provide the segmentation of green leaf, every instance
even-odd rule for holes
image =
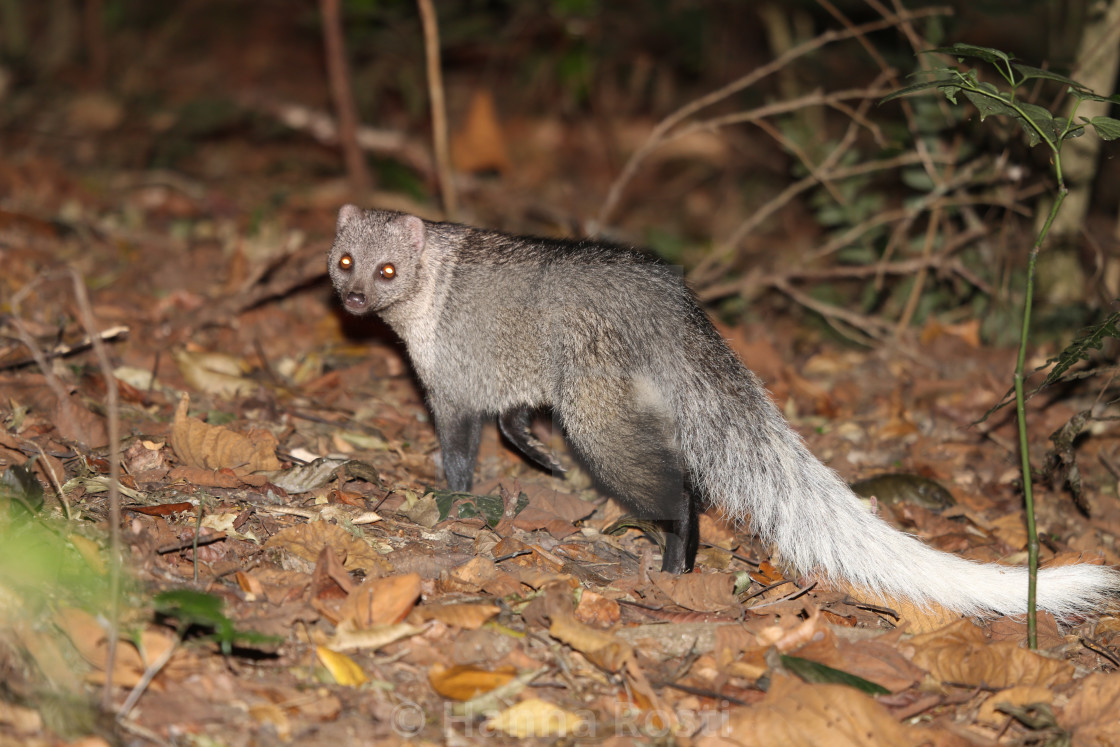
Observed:
[[[1046,364],[1055,363],[1054,367],[1048,374],[1044,381],[1031,393],[1032,395],[1043,388],[1059,381],[1068,370],[1079,361],[1088,359],[1093,350],[1099,351],[1107,338],[1120,338],[1120,327],[1117,326],[1120,321],[1120,312],[1114,312],[1101,322],[1089,328],[1057,356],[1048,360]]]
[[[1110,338],[1120,339],[1120,312],[1114,312],[1099,323],[1087,329],[1058,355],[1049,359],[1034,371],[1043,370],[1051,364],[1055,364],[1042,383],[1026,394],[1024,399],[1028,399],[1043,389],[1063,379],[1071,367],[1080,361],[1088,359],[1092,351],[1100,350],[1105,341]],[[975,424],[983,423],[994,413],[1014,400],[1011,396],[1014,390],[1010,389],[997,404],[990,408]]]
[[[1072,79],[1054,72],[1023,64],[1016,63],[1012,65],[1023,77],[1022,82],[1032,79],[1040,79],[1056,81],[1068,85],[1073,89],[1086,90],[1085,86]]]
[[[915,93],[937,88],[943,88],[957,85],[949,80],[940,79],[938,80],[931,80],[911,85],[895,91],[882,98],[878,103],[880,105],[889,101]]]
[[[504,514],[505,508],[502,498],[497,495],[476,495],[458,505],[458,514],[460,518],[482,517],[490,528],[497,526]]]
[[[229,655],[236,643],[261,644],[282,643],[281,638],[250,631],[238,630],[232,621],[222,612],[223,602],[219,597],[189,589],[179,589],[160,593],[154,599],[157,611],[162,615],[179,621],[181,633],[192,627],[208,628],[214,631],[203,638],[218,642],[224,654]]]
[[[1115,104],[1120,104],[1120,94],[1115,94],[1108,97],[1101,96],[1088,90],[1078,89],[1071,89],[1069,93],[1080,100],[1084,100]]]
[[[11,510],[15,515],[25,515],[29,512],[40,512],[44,504],[43,488],[28,468],[18,465],[11,465],[0,477],[0,499],[10,502]],[[32,465],[35,456],[27,464]]]
[[[948,47],[939,47],[922,51],[927,54],[938,53],[951,55],[961,60],[968,58],[977,58],[993,64],[998,60],[1010,64],[1013,57],[997,49],[961,43],[956,43]]]
[[[883,695],[890,694],[889,690],[875,683],[860,677],[804,658],[782,654],[780,658],[782,665],[805,681],[811,683],[825,683],[846,685],[871,695]]]
[[[1120,120],[1109,117],[1099,116],[1088,120],[1088,124],[1092,126],[1100,138],[1107,141],[1120,138]]]
[[[1045,137],[1050,143],[1059,142],[1066,120],[1056,120],[1050,112],[1043,107],[1024,102],[1013,103],[989,84],[981,84],[982,91],[964,89],[965,96],[977,107],[982,120],[991,115],[1007,116],[1017,122],[1027,135],[1029,145],[1033,147]]]

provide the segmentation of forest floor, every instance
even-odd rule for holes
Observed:
[[[1120,620],[1113,609],[1060,624],[1040,614],[1038,652],[1027,651],[1022,619],[972,620],[786,576],[768,548],[712,511],[704,516],[696,574],[661,575],[657,545],[636,527],[607,532],[624,514],[593,490],[579,468],[560,480],[531,467],[487,428],[472,496],[442,492],[438,444],[403,350],[377,322],[346,317],[332,296],[324,271],[338,206],[350,200],[333,152],[300,136],[255,142],[252,128],[197,146],[198,174],[137,167],[126,156],[139,140],[119,102],[104,94],[35,98],[35,125],[0,133],[0,465],[6,497],[0,537],[0,744],[304,744],[629,743],[667,738],[698,745],[769,744],[1105,744],[1120,741]],[[802,321],[763,311],[763,321],[721,329],[734,349],[757,372],[814,453],[848,480],[907,474],[874,484],[875,506],[899,527],[939,549],[984,561],[1025,564],[1026,542],[1013,412],[1006,408],[980,427],[973,423],[1008,390],[1015,352],[980,344],[978,323],[928,324],[875,351],[845,345]],[[1035,485],[1043,564],[1120,562],[1120,507],[1116,486],[1120,431],[1106,422],[1077,444],[1088,515],[1059,486]],[[111,658],[108,644],[111,433],[116,418],[121,436],[121,629]],[[1044,464],[1049,435],[1094,403],[1092,391],[1029,402],[1035,464]],[[476,184],[478,202],[517,205],[502,228],[544,231],[519,201],[532,182]],[[376,193],[365,204],[426,210],[400,194]],[[536,426],[568,463],[560,437],[545,420]],[[929,479],[941,484],[953,501],[930,500]],[[87,342],[90,331],[103,333],[104,361]],[[118,386],[119,402],[108,398],[107,376]],[[578,150],[579,132],[561,139]],[[1055,350],[1034,352],[1031,367]]]

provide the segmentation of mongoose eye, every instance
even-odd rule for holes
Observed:
[[[387,280],[391,280],[395,277],[396,271],[394,265],[391,263],[386,263],[381,266],[379,273],[381,277]]]
[[[338,261],[339,268],[344,271],[350,271],[353,267],[354,261],[351,255],[347,254],[343,254]]]

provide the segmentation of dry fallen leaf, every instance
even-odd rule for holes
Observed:
[[[179,368],[181,374],[190,386],[199,391],[225,398],[248,396],[257,390],[259,384],[243,376],[248,372],[248,367],[241,360],[227,354],[178,350],[171,354]]]
[[[351,591],[339,610],[340,620],[350,621],[357,630],[366,629],[379,625],[400,623],[414,607],[420,595],[421,578],[417,573],[377,578],[368,578],[360,585]]]
[[[1091,674],[1081,681],[1081,686],[1070,698],[1069,702],[1062,710],[1058,719],[1060,725],[1071,732],[1074,745],[1120,745],[1120,676],[1114,673],[1106,674],[1100,672]]]
[[[332,650],[324,646],[316,646],[316,652],[320,661],[339,685],[354,687],[364,684],[369,681],[364,671],[354,660],[344,654]]]
[[[908,642],[914,649],[912,660],[938,680],[976,686],[1003,688],[1026,685],[1052,686],[1072,680],[1074,669],[1072,663],[1048,658],[1026,649],[1011,641],[989,642],[981,629],[969,620],[961,620],[940,630],[916,636]]]
[[[734,745],[798,747],[864,747],[868,745],[967,745],[965,740],[927,730],[905,727],[896,720],[885,707],[867,695],[844,685],[809,685],[790,677],[774,676],[765,698],[756,705],[732,710],[722,734],[725,744]]]
[[[486,726],[516,738],[545,737],[563,737],[581,728],[584,722],[583,718],[573,712],[567,711],[547,701],[536,698],[524,700],[486,720]]]
[[[500,606],[490,604],[470,603],[452,603],[450,604],[424,605],[416,608],[416,614],[423,620],[437,620],[447,625],[461,628],[465,630],[476,630],[489,620],[501,612]]]
[[[724,573],[695,573],[680,575],[665,573],[655,573],[651,575],[657,587],[676,604],[686,609],[698,612],[717,612],[739,607],[739,603],[734,593],[735,579],[734,574]]]
[[[1016,686],[993,693],[983,704],[977,713],[976,719],[992,727],[1001,727],[1008,718],[1006,714],[997,710],[1000,705],[1006,704],[1021,707],[1036,703],[1053,704],[1054,694],[1049,688],[1037,685],[1027,685],[1025,686]]]
[[[347,571],[362,570],[369,576],[381,575],[391,569],[383,557],[366,543],[355,537],[340,526],[324,522],[312,522],[281,530],[268,539],[264,544],[265,549],[280,549],[306,562],[308,572],[317,561],[323,548],[329,546],[340,560]]]
[[[429,671],[429,680],[434,690],[443,697],[454,700],[467,701],[481,694],[490,692],[509,683],[517,676],[515,667],[501,667],[493,670],[467,665],[459,665],[448,668],[436,664]]]
[[[175,636],[168,631],[142,630],[139,639],[139,649],[133,641],[126,637],[120,639],[116,648],[113,671],[113,684],[118,687],[133,687],[139,683],[147,667],[157,661],[176,645]],[[105,630],[91,614],[77,609],[64,609],[55,614],[55,622],[67,636],[84,659],[96,669],[88,676],[92,682],[104,682],[108,658],[108,638]]]
[[[629,644],[610,634],[579,622],[569,615],[554,615],[549,630],[549,634],[583,654],[587,659],[600,668],[612,673],[620,671],[633,656],[633,650]]]
[[[238,433],[224,427],[212,426],[188,415],[189,395],[183,393],[172,426],[171,444],[176,454],[185,465],[211,470],[230,469],[240,477],[259,471],[277,470],[282,466],[275,455],[277,439],[266,431],[255,431],[247,435]]]

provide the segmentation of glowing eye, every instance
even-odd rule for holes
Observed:
[[[381,277],[387,280],[391,280],[395,277],[396,271],[394,265],[390,263],[386,263],[380,267],[380,273]]]
[[[343,254],[338,261],[339,268],[344,271],[349,271],[353,269],[354,261],[351,255],[347,254]]]

